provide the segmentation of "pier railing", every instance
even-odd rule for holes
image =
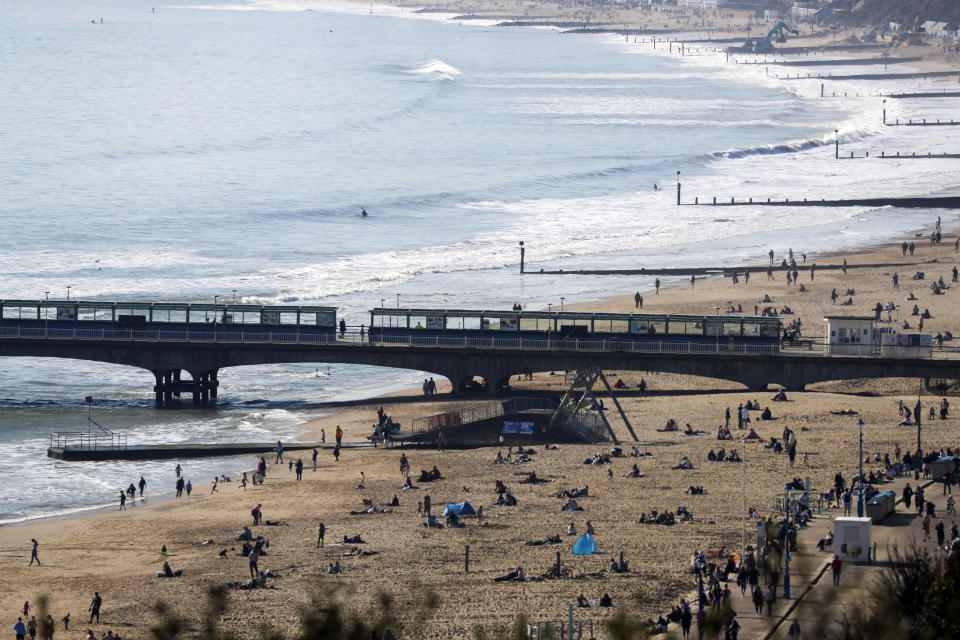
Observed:
[[[842,354],[830,353],[822,343],[815,342],[804,347],[795,347],[778,344],[756,344],[734,343],[721,336],[714,342],[672,341],[668,336],[661,340],[598,339],[444,336],[418,335],[415,330],[405,335],[380,336],[375,328],[372,334],[353,329],[341,335],[276,332],[190,331],[107,329],[84,329],[0,327],[0,339],[153,343],[164,342],[187,343],[310,345],[350,346],[360,348],[391,346],[402,347],[467,348],[510,349],[538,351],[613,352],[644,354],[712,354],[769,356],[778,354],[813,357],[828,355],[855,357],[877,357],[883,355],[867,344],[858,349],[845,349]],[[935,349],[924,356],[941,359],[960,358],[960,347],[944,347]]]
[[[127,446],[127,436],[109,431],[74,431],[72,432],[51,432],[50,437],[50,448],[65,449],[101,450],[116,449],[126,450]]]

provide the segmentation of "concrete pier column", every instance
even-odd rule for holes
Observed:
[[[200,400],[202,405],[206,405],[209,404],[209,391],[210,385],[209,381],[210,377],[210,372],[206,372],[201,374],[200,385]]]
[[[201,376],[203,375],[196,372],[191,372],[192,380],[192,400],[194,406],[199,406],[201,402]]]
[[[173,373],[168,370],[163,373],[163,402],[164,406],[169,406],[172,401],[172,393],[171,389]]]
[[[155,407],[159,409],[163,407],[163,375],[161,371],[154,370],[153,373],[155,377],[155,384],[154,388],[155,396]]]
[[[215,369],[210,372],[209,376],[210,392],[210,396],[211,400],[216,400],[218,396],[218,387],[219,383],[218,378],[218,371],[219,370]]]
[[[177,369],[173,371],[173,379],[174,383],[179,383],[181,380],[181,369]],[[177,398],[180,398],[180,393],[179,388],[175,386],[175,389],[172,395]]]

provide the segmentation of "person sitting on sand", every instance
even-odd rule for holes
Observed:
[[[708,452],[707,459],[709,461],[715,461],[717,460],[716,455],[713,449],[712,449]]]
[[[596,535],[592,524],[590,520],[587,520],[586,523],[585,527],[585,531],[586,533],[592,535],[590,536]]]
[[[742,462],[737,452],[734,448],[727,457],[726,461],[731,462]]]
[[[631,471],[624,477],[631,478],[639,478],[645,476],[639,470],[637,463],[633,464]]]
[[[694,435],[697,433],[696,432],[689,423],[686,423],[685,435]]]
[[[673,418],[668,419],[664,429],[664,431],[678,431],[678,425]]]
[[[182,570],[173,571],[170,566],[168,562],[165,561],[163,564],[162,570],[157,572],[156,577],[161,578],[168,578],[181,577],[183,573]]]
[[[509,581],[511,582],[516,581],[525,581],[525,576],[522,567],[517,567],[516,569],[503,576],[498,577],[494,578],[494,581],[498,582]]]
[[[570,499],[561,507],[561,512],[568,511],[583,511],[583,508],[579,505],[575,499]]]
[[[612,602],[611,598],[608,593],[604,593],[600,600],[599,605],[601,607],[612,607]]]
[[[766,421],[773,419],[771,411],[769,407],[765,407],[761,414],[760,419]]]
[[[572,535],[576,535],[576,530],[574,522],[571,522],[569,527],[567,531],[567,535],[572,536]]]
[[[753,428],[751,428],[746,438],[748,440],[752,439],[761,440],[761,437],[757,434]]]
[[[694,468],[691,462],[687,456],[684,456],[680,462],[677,466],[672,467],[672,469],[676,470],[678,469],[689,470]]]

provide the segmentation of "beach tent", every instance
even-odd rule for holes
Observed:
[[[440,516],[444,517],[452,513],[459,516],[468,515],[475,515],[476,513],[471,504],[467,500],[459,503],[448,502],[446,507]]]
[[[586,533],[577,539],[573,547],[573,555],[590,555],[596,553],[597,549],[594,539],[590,534]]]

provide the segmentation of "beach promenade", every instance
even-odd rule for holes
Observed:
[[[731,606],[740,625],[740,638],[747,640],[767,640],[788,637],[788,629],[794,620],[798,621],[804,638],[819,629],[838,630],[845,620],[851,620],[857,608],[869,603],[871,591],[889,568],[897,549],[903,555],[915,541],[921,548],[937,554],[935,539],[926,543],[922,542],[921,519],[914,508],[906,509],[900,497],[908,481],[913,488],[924,487],[926,501],[935,503],[938,519],[943,519],[948,533],[956,518],[946,516],[946,497],[941,495],[941,484],[928,479],[915,481],[910,474],[881,487],[885,491],[892,491],[898,496],[896,511],[871,528],[871,537],[876,549],[877,558],[869,564],[842,563],[840,586],[834,587],[829,564],[833,557],[832,550],[818,551],[816,543],[834,529],[834,518],[842,515],[842,508],[827,508],[798,533],[798,551],[790,556],[791,598],[783,597],[782,579],[771,615],[755,613],[749,590],[742,597],[731,576]]]

